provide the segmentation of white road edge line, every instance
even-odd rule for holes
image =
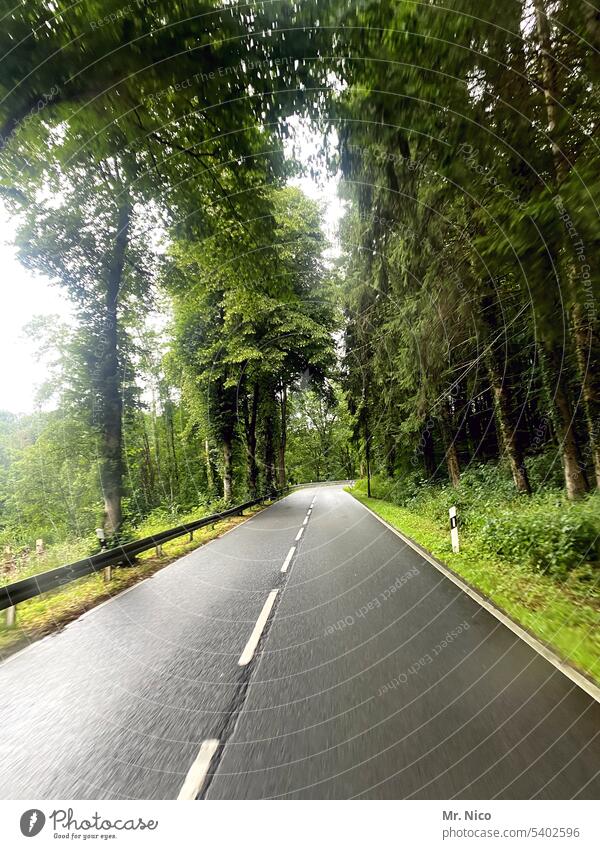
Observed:
[[[246,645],[238,662],[238,665],[245,666],[251,661],[261,636],[276,598],[278,590],[272,590],[269,595],[264,605],[250,637]]]
[[[516,635],[531,647],[535,651],[594,699],[600,703],[600,688],[573,667],[496,607],[452,572],[441,564],[402,533],[378,515],[359,500],[355,498],[358,503],[381,523],[413,549],[422,557]]]
[[[201,791],[210,767],[210,764],[219,746],[219,739],[208,739],[203,742],[196,758],[189,770],[183,785],[178,795],[177,800],[195,800]]]
[[[295,552],[296,548],[295,546],[292,546],[289,551],[282,566],[280,571],[283,573],[287,572],[288,567]]]
[[[295,541],[297,541],[301,538],[304,528],[305,527],[301,527],[298,532],[295,538]]]

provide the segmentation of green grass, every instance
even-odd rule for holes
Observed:
[[[558,582],[550,575],[535,571],[528,565],[482,551],[480,541],[461,530],[461,552],[455,555],[451,548],[449,528],[429,517],[379,498],[370,498],[348,487],[351,494],[393,526],[418,543],[490,599],[510,617],[550,646],[560,655],[600,684],[600,595],[597,582],[584,584],[576,579]]]
[[[99,574],[82,578],[58,590],[43,594],[18,605],[16,627],[7,629],[4,615],[0,626],[0,658],[5,657],[36,639],[63,627],[94,606],[153,574],[175,560],[209,541],[218,537],[246,519],[248,515],[242,517],[234,516],[194,532],[194,539],[191,543],[187,536],[163,544],[163,555],[157,558],[154,549],[138,556],[139,565],[125,568],[114,568],[111,582],[105,584],[103,575]],[[261,511],[262,507],[256,507],[245,512],[250,514]],[[24,573],[20,572],[18,577],[25,577]]]

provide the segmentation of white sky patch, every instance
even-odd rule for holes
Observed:
[[[3,321],[0,336],[0,355],[3,367],[0,371],[0,408],[15,413],[29,413],[34,411],[36,390],[48,377],[47,364],[35,358],[36,343],[23,332],[23,328],[37,315],[55,315],[71,324],[75,320],[72,307],[58,285],[52,285],[49,279],[28,271],[18,261],[13,246],[15,228],[7,211],[0,204],[0,265],[3,283],[2,306]],[[330,260],[338,256],[337,229],[345,208],[345,202],[338,197],[338,178],[329,176],[319,167],[314,179],[309,175],[293,179],[291,183],[299,187],[308,197],[321,203],[324,208],[324,229],[331,246],[325,252],[325,257]],[[315,133],[301,117],[292,117],[289,122],[291,134],[285,153],[305,165],[315,164],[324,138]],[[151,233],[152,248],[159,253],[164,252],[164,234],[159,230]],[[164,330],[168,318],[155,314],[148,317],[148,324],[156,330]]]
[[[37,315],[57,315],[66,321],[72,321],[72,311],[69,303],[57,287],[52,285],[48,279],[28,271],[16,260],[16,251],[11,245],[14,238],[14,228],[5,209],[0,206],[0,266],[2,278],[2,324],[0,336],[0,408],[15,413],[33,413],[36,388],[48,377],[45,363],[35,360],[36,341],[24,335],[23,328]]]
[[[308,197],[321,203],[324,207],[324,230],[331,246],[325,253],[326,258],[332,259],[340,253],[337,237],[339,223],[345,211],[346,203],[338,195],[339,176],[329,176],[322,169],[317,178],[313,179],[310,175],[293,178],[290,182],[301,189]],[[312,130],[306,121],[299,117],[293,116],[288,121],[291,134],[286,145],[286,155],[289,159],[293,159],[306,166],[316,162],[317,156],[323,145],[323,137]]]

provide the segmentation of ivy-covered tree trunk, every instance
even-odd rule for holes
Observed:
[[[597,357],[599,344],[597,322],[590,320],[583,307],[586,297],[581,285],[570,239],[564,227],[564,275],[571,304],[570,315],[570,327],[577,360],[581,391],[591,459],[594,469],[597,487],[600,487],[600,436],[598,432],[600,411],[600,386],[597,375],[600,363]],[[548,125],[548,135],[551,141],[554,171],[554,180],[557,194],[570,175],[570,168],[565,138],[561,138],[559,126],[561,95],[557,79],[557,63],[554,55],[549,21],[545,0],[534,0],[536,28],[540,50],[542,79]],[[587,490],[587,484],[573,466],[573,461],[564,457],[565,477],[569,476],[567,491],[571,491],[570,497],[576,497]],[[557,403],[565,410],[564,414],[559,411],[565,438],[563,442],[566,451],[577,456],[578,452],[576,442],[569,432],[572,428],[566,428],[568,397],[557,398]],[[588,24],[594,22],[594,17],[588,13]]]
[[[265,422],[264,448],[265,486],[266,495],[273,495],[276,489],[275,480],[275,463],[274,426],[274,418],[273,411],[270,409]]]
[[[248,396],[244,393],[243,401],[243,411],[246,441],[248,488],[252,498],[256,498],[258,494],[258,466],[256,453],[257,447],[257,435],[256,430],[260,393],[260,387],[257,380],[253,385],[251,405],[248,404]]]
[[[597,488],[600,488],[600,334],[597,321],[593,321],[586,313],[580,304],[575,304],[572,313],[573,323],[576,342],[576,351],[579,371],[581,378],[583,403],[589,442],[589,446]]]
[[[588,485],[574,424],[574,415],[564,370],[564,365],[555,347],[550,343],[545,348],[545,362],[544,375],[548,392],[552,400],[556,432],[563,465],[566,492],[569,499],[574,500],[584,495],[588,490]]]
[[[204,443],[205,465],[208,491],[211,496],[214,496],[215,492],[215,470],[213,466],[213,462],[211,456],[209,436],[205,436]]]
[[[497,346],[498,325],[496,318],[496,305],[491,297],[482,298],[481,307],[482,322],[489,346],[486,356],[487,375],[493,394],[495,415],[501,444],[508,459],[515,487],[519,493],[531,494],[531,489],[517,430],[517,422],[515,414],[515,407],[506,373],[507,369],[508,355],[503,365]]]
[[[493,356],[489,356],[488,365],[488,374],[494,397],[495,412],[500,438],[510,466],[515,487],[519,493],[531,494],[531,489],[518,436],[513,414],[513,407],[507,385],[498,369]]]
[[[120,205],[113,252],[108,269],[102,339],[103,343],[98,370],[98,390],[100,413],[100,476],[104,502],[104,528],[108,538],[118,534],[122,521],[123,469],[122,442],[122,422],[123,406],[118,341],[119,332],[118,321],[118,307],[131,221],[131,203],[127,200]]]
[[[222,440],[223,476],[223,497],[226,502],[231,501],[233,488],[233,433],[227,431],[223,433]]]
[[[278,486],[280,490],[286,489],[287,481],[285,458],[286,452],[287,430],[287,389],[284,385],[281,390],[280,407],[280,427],[278,455]]]

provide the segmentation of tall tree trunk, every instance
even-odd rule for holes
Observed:
[[[367,479],[367,493],[368,497],[371,497],[371,437],[369,423],[367,414],[365,414],[364,421],[365,458],[366,473]]]
[[[577,246],[584,250],[581,238],[575,243],[564,226],[563,249],[565,256],[565,274],[569,299],[571,303],[570,314],[571,332],[576,354],[591,459],[594,467],[596,484],[600,488],[600,435],[599,431],[600,409],[600,385],[597,376],[600,365],[598,357],[598,329],[595,322],[587,313],[582,304],[584,297],[573,252]],[[533,0],[536,22],[536,27],[541,56],[542,76],[548,124],[547,129],[551,141],[554,169],[554,179],[557,194],[570,173],[570,167],[560,132],[559,122],[561,94],[558,84],[557,62],[553,54],[553,47],[545,0]],[[586,14],[588,26],[598,26],[598,14],[590,7]],[[570,215],[566,209],[560,215]],[[569,464],[565,461],[565,475]]]
[[[128,245],[131,214],[131,205],[127,199],[119,208],[116,235],[107,277],[103,334],[103,347],[99,370],[99,390],[101,411],[100,422],[100,474],[104,503],[104,529],[108,538],[118,534],[122,521],[123,469],[122,444],[122,421],[123,407],[118,342],[118,305],[126,253]]]
[[[518,492],[531,495],[531,488],[517,431],[517,422],[514,410],[514,405],[507,380],[505,379],[498,350],[498,329],[496,317],[496,304],[493,298],[488,295],[481,300],[481,320],[487,339],[486,368],[494,399],[494,407],[501,443],[508,458],[514,483]]]
[[[170,445],[173,463],[173,472],[174,480],[178,490],[179,490],[179,472],[176,448],[172,406],[169,401],[165,406],[165,414],[167,421],[167,426]]]
[[[283,385],[281,390],[280,409],[281,414],[280,423],[280,433],[278,453],[278,485],[280,490],[284,490],[287,484],[286,467],[285,462],[287,435],[287,388]]]
[[[253,386],[251,408],[249,408],[247,393],[244,393],[243,400],[243,412],[246,441],[248,486],[252,498],[256,498],[258,494],[258,466],[256,454],[257,440],[256,428],[259,402],[260,390],[259,383],[255,382]]]
[[[589,447],[594,470],[596,485],[600,489],[600,334],[598,330],[598,322],[594,320],[579,303],[574,303],[572,314],[576,344],[576,352],[582,387],[582,394],[585,417],[589,441]]]
[[[223,497],[226,502],[231,501],[232,497],[233,475],[233,435],[227,432],[223,435],[222,440],[223,472]]]
[[[154,506],[155,488],[155,476],[154,465],[152,459],[151,451],[145,422],[142,422],[142,434],[144,453],[144,460],[142,466],[142,473],[146,494],[147,507]]]
[[[574,414],[571,403],[563,365],[554,347],[550,344],[545,347],[545,356],[548,367],[548,373],[545,378],[549,382],[548,389],[554,403],[556,431],[562,458],[566,490],[568,498],[573,500],[585,494],[588,490],[587,480],[584,467],[581,461],[581,456],[574,424]]]
[[[513,406],[509,397],[508,387],[500,372],[494,355],[490,353],[487,365],[488,376],[494,397],[496,417],[501,441],[505,452],[508,458],[515,487],[519,493],[531,494],[531,488],[525,464],[522,450],[519,441],[513,413]]]
[[[460,464],[458,454],[456,447],[456,441],[451,422],[451,415],[446,402],[443,402],[441,411],[440,420],[441,428],[444,442],[445,454],[449,477],[451,482],[454,487],[458,486],[460,482]]]
[[[270,410],[265,421],[264,449],[265,465],[265,490],[268,495],[272,495],[276,492],[275,477],[275,450],[274,446],[275,440],[275,432],[274,415],[273,410]]]
[[[423,437],[422,446],[424,471],[428,479],[432,478],[435,470],[434,449],[433,436],[429,424],[430,420],[429,418],[423,430]]]
[[[208,491],[211,495],[215,495],[215,472],[214,470],[210,452],[210,442],[208,436],[206,436],[204,442],[205,464],[206,468],[207,484]]]

